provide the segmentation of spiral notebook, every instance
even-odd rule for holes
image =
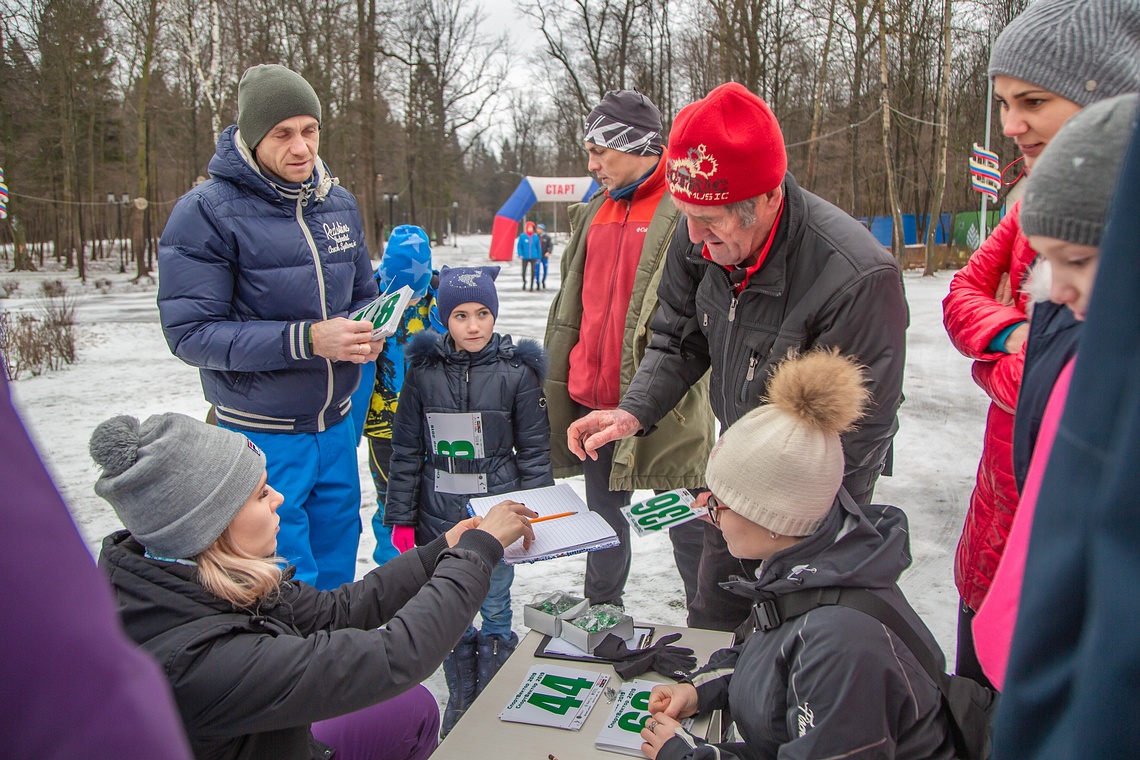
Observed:
[[[615,531],[599,514],[590,511],[585,503],[567,483],[557,485],[469,499],[468,510],[471,515],[484,516],[495,505],[505,500],[518,501],[541,516],[571,512],[575,514],[534,524],[535,541],[524,551],[522,538],[506,549],[504,559],[507,564],[529,563],[573,554],[618,546],[620,542]]]

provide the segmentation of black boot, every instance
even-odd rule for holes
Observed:
[[[512,630],[508,638],[493,634],[486,636],[480,632],[478,639],[477,654],[478,687],[477,694],[481,692],[499,670],[520,642],[517,636]]]
[[[463,636],[443,663],[445,678],[449,691],[449,696],[441,724],[441,739],[446,736],[473,702],[477,694],[477,645],[480,635],[473,629],[469,629]]]

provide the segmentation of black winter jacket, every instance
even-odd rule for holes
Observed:
[[[1067,306],[1049,301],[1041,301],[1034,304],[1030,324],[1030,331],[1026,344],[1024,365],[1014,421],[1013,466],[1018,492],[1023,489],[1047,403],[1057,379],[1064,367],[1077,351],[1083,323],[1077,320]]]
[[[502,546],[483,531],[466,531],[455,548],[447,548],[445,539],[395,558],[358,581],[324,593],[300,582],[286,581],[277,603],[254,610],[240,610],[201,587],[192,566],[146,558],[143,547],[125,530],[105,538],[99,562],[109,576],[127,634],[159,663],[169,680],[193,750],[198,760],[306,760],[329,757],[329,750],[311,737],[309,724],[358,710],[398,695],[424,680],[437,669],[470,623],[488,591],[491,570],[502,557]]]
[[[675,406],[687,390],[711,368],[709,400],[722,427],[727,428],[762,400],[772,368],[792,350],[803,352],[818,346],[833,347],[865,364],[872,401],[858,427],[842,436],[846,463],[844,485],[856,501],[863,504],[885,466],[897,425],[897,411],[901,403],[908,309],[899,270],[893,258],[860,223],[835,206],[800,188],[789,173],[784,181],[785,205],[768,257],[737,297],[726,269],[702,257],[702,245],[690,242],[686,220],[680,220],[669,250],[659,289],[659,308],[650,325],[653,335],[643,360],[619,407],[635,415],[646,432]]]
[[[413,338],[406,351],[408,365],[395,416],[387,496],[385,504],[385,525],[415,525],[417,545],[428,543],[467,516],[467,499],[481,494],[438,493],[435,488],[436,470],[461,474],[486,473],[488,495],[553,485],[550,457],[550,430],[543,387],[546,369],[546,356],[538,342],[523,339],[516,347],[509,336],[494,334],[486,347],[475,355],[456,349],[449,337],[427,330]],[[427,413],[480,412],[485,456],[475,459],[449,457],[432,452]]]
[[[736,647],[715,652],[707,665],[692,676],[702,713],[728,707],[745,744],[699,745],[690,737],[680,735],[665,744],[657,756],[661,760],[705,760],[758,757],[803,760],[810,758],[949,760],[955,756],[939,688],[899,638],[881,622],[862,612],[837,605],[817,608],[766,632],[755,632]],[[897,579],[910,562],[907,519],[900,509],[889,506],[859,506],[837,499],[824,523],[812,536],[764,561],[755,580],[736,579],[723,585],[755,602],[799,590],[824,587],[867,588],[896,608],[943,664],[938,644],[897,587]]]

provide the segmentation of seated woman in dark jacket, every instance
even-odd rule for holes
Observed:
[[[525,517],[536,515],[513,501],[497,505],[484,519],[465,520],[428,545],[410,551],[335,591],[323,592],[295,581],[274,555],[282,496],[267,483],[264,455],[242,435],[173,413],[153,416],[142,423],[124,415],[103,422],[92,435],[89,451],[103,470],[94,490],[111,504],[127,529],[105,538],[99,562],[111,579],[127,634],[158,661],[168,678],[197,758],[271,758],[281,760],[335,757],[339,760],[427,757],[436,746],[439,715],[436,701],[420,682],[435,671],[469,624],[488,590],[490,574],[509,544],[534,537]]]
[[[939,688],[899,638],[878,620],[860,611],[837,605],[815,608],[765,632],[753,629],[738,646],[718,652],[686,683],[655,687],[648,706],[652,715],[642,732],[644,753],[651,758],[892,758],[948,759],[955,756]],[[868,398],[860,369],[851,359],[824,350],[782,362],[768,385],[769,401],[731,426],[713,448],[706,471],[709,517],[720,527],[732,556],[763,561],[754,578],[733,578],[730,589],[757,603],[802,589],[833,587],[867,589],[895,608],[943,663],[939,647],[897,587],[897,579],[910,562],[907,521],[901,510],[886,505],[857,506],[841,487],[844,459],[839,434],[856,423]],[[679,718],[729,707],[742,744],[701,745],[680,727]]]

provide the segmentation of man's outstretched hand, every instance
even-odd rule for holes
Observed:
[[[641,429],[641,423],[630,413],[620,409],[612,410],[596,410],[572,423],[567,430],[567,442],[569,450],[584,461],[588,455],[593,461],[598,459],[597,450],[609,442],[633,436]]]

